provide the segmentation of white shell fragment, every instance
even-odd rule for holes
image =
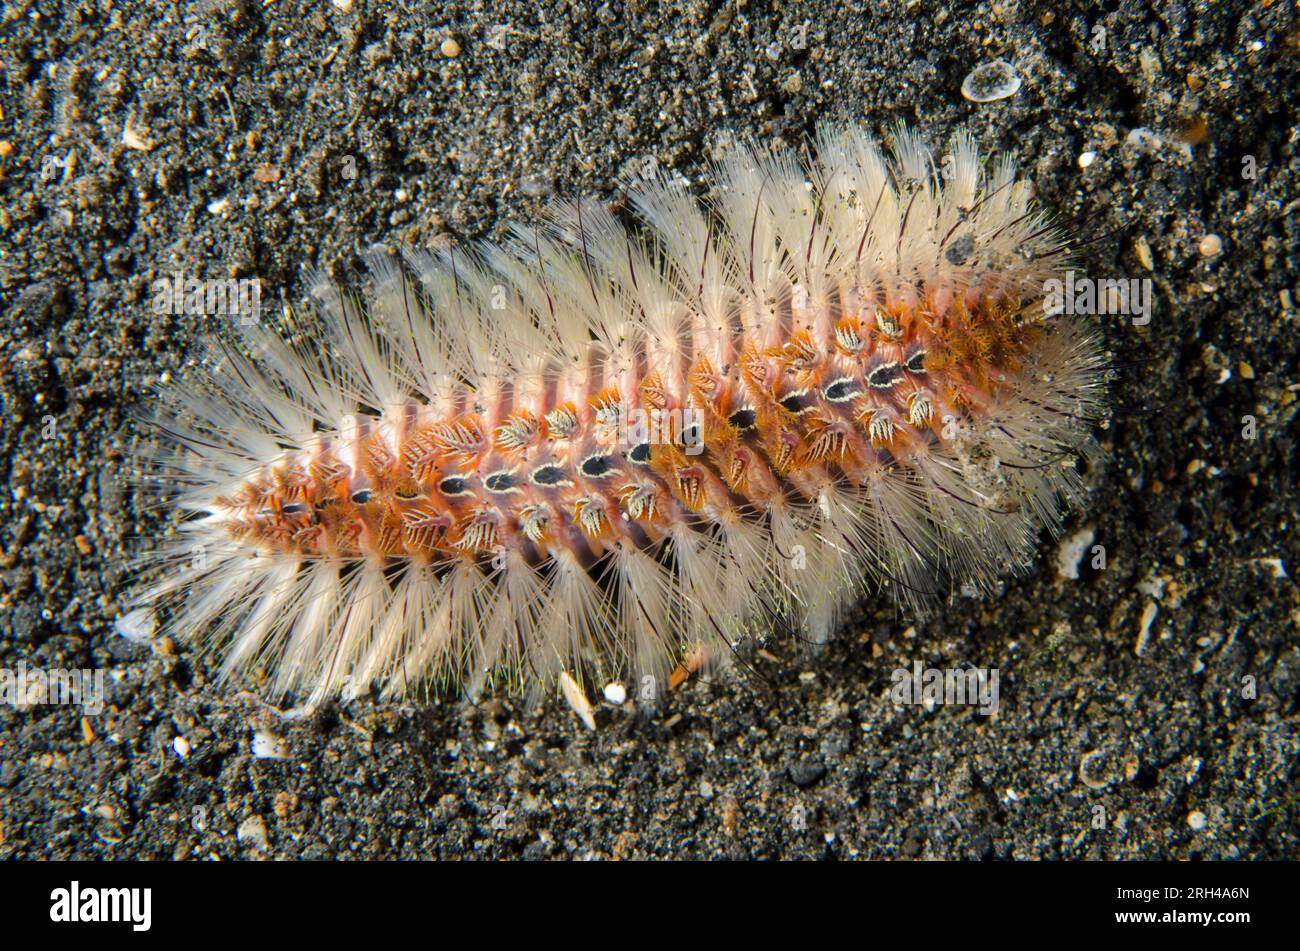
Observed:
[[[596,725],[591,705],[583,690],[570,674],[566,671],[561,673],[559,680],[564,698],[574,712],[589,730],[596,730]]]
[[[149,151],[153,148],[155,143],[145,138],[134,128],[129,119],[124,126],[122,136],[122,143],[131,149],[141,151]]]
[[[1078,580],[1080,576],[1080,564],[1094,541],[1095,533],[1091,527],[1084,527],[1061,543],[1057,553],[1057,576],[1063,580]]]
[[[114,623],[115,630],[118,635],[135,644],[147,644],[152,638],[156,630],[156,622],[152,608],[139,608],[119,616]]]
[[[962,96],[973,102],[990,102],[1007,98],[1015,94],[1021,86],[1021,79],[1013,66],[1005,60],[995,60],[973,69],[965,78],[961,87]]]
[[[1135,653],[1138,657],[1142,655],[1149,641],[1150,630],[1158,612],[1158,607],[1154,602],[1148,601],[1144,608],[1139,624],[1139,633],[1135,648]]]
[[[253,736],[251,746],[253,756],[258,759],[264,759],[283,760],[288,758],[289,754],[288,747],[281,738],[265,731],[258,731]]]

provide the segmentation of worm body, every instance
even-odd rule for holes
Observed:
[[[1044,315],[1044,283],[1062,272],[1066,248],[1006,161],[982,163],[970,138],[959,135],[942,162],[902,128],[889,158],[860,129],[823,128],[808,167],[788,153],[739,148],[716,167],[714,198],[706,204],[666,177],[629,184],[627,197],[641,224],[631,232],[605,207],[587,201],[558,207],[542,227],[517,227],[503,244],[372,261],[370,290],[356,298],[318,281],[314,319],[292,343],[255,327],[242,341],[216,342],[199,378],[177,387],[161,420],[164,448],[157,474],[168,500],[190,513],[166,558],[175,565],[145,596],[169,605],[172,630],[205,634],[223,647],[228,674],[260,668],[275,696],[400,695],[422,683],[542,685],[571,670],[607,677],[662,678],[692,650],[724,654],[752,630],[783,618],[821,641],[866,582],[915,605],[949,582],[985,585],[1001,571],[1025,567],[1042,528],[1058,529],[1062,506],[1080,489],[1073,461],[1094,451],[1092,424],[1104,414],[1104,359],[1094,334],[1073,318]]]

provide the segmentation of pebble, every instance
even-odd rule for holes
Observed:
[[[1138,62],[1144,77],[1148,83],[1153,82],[1161,71],[1159,58],[1155,51],[1149,46],[1145,46],[1139,51]]]
[[[560,685],[564,698],[573,711],[583,723],[588,730],[596,730],[596,725],[591,705],[583,690],[567,671],[560,674]]]
[[[1125,138],[1126,145],[1133,147],[1143,152],[1153,154],[1158,152],[1163,140],[1151,130],[1144,127],[1134,127]]]
[[[961,86],[962,95],[970,101],[983,103],[1005,99],[1015,94],[1021,86],[1021,80],[1015,69],[1008,61],[998,59],[977,67],[967,74]]]
[[[1097,157],[1096,151],[1089,150],[1080,154],[1077,160],[1078,164],[1081,169],[1086,169],[1094,163]]]
[[[1267,570],[1272,578],[1277,579],[1289,579],[1285,564],[1280,558],[1275,557],[1257,558],[1253,563]]]
[[[737,828],[739,815],[739,805],[735,800],[729,798],[724,802],[722,812],[722,824],[724,831],[728,837],[734,837]]]
[[[1187,823],[1194,831],[1200,831],[1206,827],[1208,820],[1204,813],[1198,810],[1190,812],[1187,818]]]
[[[149,151],[154,147],[154,143],[143,138],[131,125],[129,122],[124,125],[122,136],[122,143],[131,149],[141,151]]]
[[[1216,256],[1221,253],[1223,247],[1221,238],[1215,234],[1211,233],[1205,235],[1200,241],[1198,247],[1199,253],[1204,257],[1208,258]]]
[[[612,682],[603,687],[603,695],[606,701],[611,704],[617,706],[621,705],[626,701],[627,695],[625,686],[621,683],[617,682]]]
[[[190,743],[184,736],[177,736],[172,743],[172,747],[177,756],[185,760],[189,755],[192,748]]]
[[[1143,236],[1139,236],[1134,243],[1134,249],[1139,262],[1147,271],[1153,271],[1154,265],[1154,259],[1148,240]]]
[[[823,763],[815,759],[803,759],[790,764],[787,771],[791,780],[798,788],[803,789],[813,785],[826,775],[827,769]]]
[[[461,45],[453,38],[448,38],[443,40],[440,46],[440,51],[444,57],[450,59],[455,58],[461,54]]]
[[[245,820],[239,827],[237,831],[237,841],[241,844],[245,844],[264,852],[268,850],[267,832],[265,823],[260,815],[254,815]]]

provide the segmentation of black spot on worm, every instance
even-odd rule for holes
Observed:
[[[544,465],[533,471],[530,479],[536,484],[544,486],[552,486],[560,484],[565,481],[565,470],[558,465]]]
[[[857,380],[850,377],[846,377],[834,381],[823,390],[823,394],[828,401],[835,403],[847,402],[861,392],[861,386]]]
[[[878,366],[869,373],[867,381],[872,388],[887,389],[893,387],[902,377],[904,372],[902,367],[897,363],[886,363]]]

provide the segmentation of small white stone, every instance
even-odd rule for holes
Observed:
[[[603,687],[603,695],[605,700],[609,703],[616,706],[622,705],[626,701],[627,695],[625,686],[619,682],[612,682]]]
[[[275,735],[264,731],[259,731],[254,734],[251,745],[253,757],[260,759],[283,760],[288,758],[288,748],[282,739]]]
[[[224,197],[207,205],[208,212],[214,215],[221,215],[228,211],[231,207],[231,203],[229,197]]]
[[[177,736],[172,743],[172,747],[177,756],[183,759],[187,758],[191,751],[191,744],[184,736]]]
[[[239,827],[237,831],[237,841],[241,844],[250,846],[265,853],[268,849],[267,832],[264,820],[260,815],[254,815],[245,820]]]
[[[1136,586],[1136,590],[1152,599],[1163,600],[1166,581],[1154,567]]]
[[[1267,570],[1273,579],[1288,579],[1289,577],[1284,563],[1280,558],[1274,557],[1268,557],[1264,558],[1256,559],[1255,563]]]
[[[1187,823],[1194,831],[1200,831],[1206,827],[1208,820],[1204,813],[1198,810],[1194,810],[1187,817]]]
[[[1077,160],[1078,164],[1081,169],[1086,169],[1092,165],[1095,161],[1097,156],[1096,152],[1091,149],[1080,154]]]

